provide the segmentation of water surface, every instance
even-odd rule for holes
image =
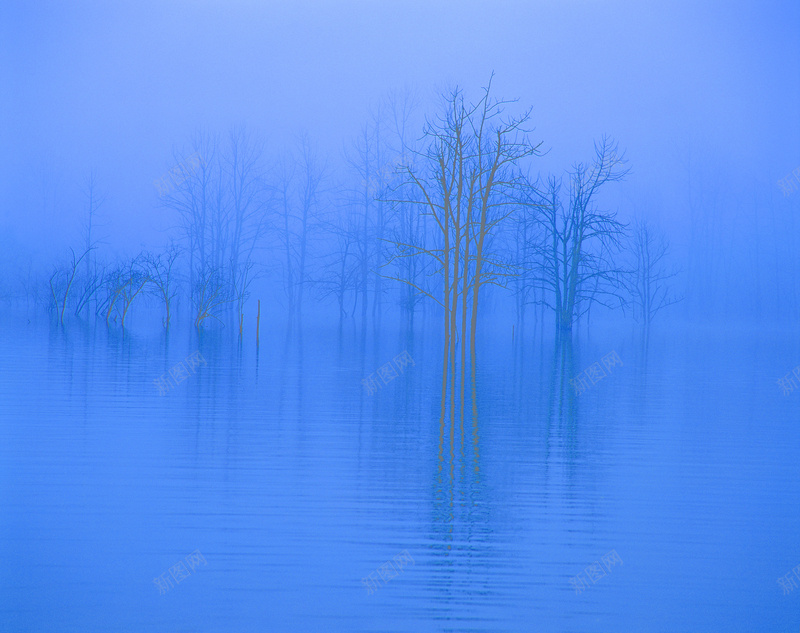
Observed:
[[[515,631],[795,631],[800,623],[800,588],[786,595],[776,580],[800,564],[800,461],[800,390],[785,396],[775,381],[800,363],[798,335],[712,328],[653,336],[647,349],[629,329],[577,335],[573,349],[556,353],[551,342],[484,328],[473,387],[468,384],[465,416],[440,424],[441,347],[435,324],[415,330],[319,326],[264,328],[258,353],[249,336],[240,347],[230,332],[195,333],[177,328],[167,338],[155,328],[121,332],[103,327],[32,323],[6,316],[0,339],[0,631],[70,632]],[[623,363],[577,397],[567,380],[614,350]],[[415,362],[371,396],[360,382],[405,350]],[[198,350],[205,362],[162,396],[153,381]],[[578,593],[570,580],[613,551],[621,561]],[[205,560],[163,593],[154,580],[194,552]],[[405,551],[406,563],[388,582],[381,582],[378,569]],[[370,594],[362,580],[372,574],[380,579]]]

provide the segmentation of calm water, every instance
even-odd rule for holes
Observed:
[[[784,396],[775,381],[800,363],[800,343],[797,334],[709,329],[653,338],[646,353],[630,330],[579,336],[563,367],[551,344],[487,331],[481,342],[475,385],[476,416],[468,387],[465,419],[440,427],[441,350],[436,331],[361,330],[312,327],[287,335],[281,327],[264,328],[259,354],[250,338],[240,349],[231,335],[174,330],[167,342],[156,327],[120,333],[70,324],[62,328],[4,317],[0,339],[0,631],[77,632],[533,631],[554,632],[797,631],[800,626],[800,588],[785,596],[777,580],[800,563],[800,391]],[[624,363],[576,398],[565,380],[614,350]],[[406,349],[416,363],[371,396],[360,382]],[[153,381],[197,350],[206,361],[162,396]],[[620,561],[578,594],[570,580],[613,551]],[[153,581],[188,557],[195,567],[164,591]],[[409,556],[397,576],[381,581],[378,569],[403,551]],[[371,595],[361,580],[372,574],[379,580]]]

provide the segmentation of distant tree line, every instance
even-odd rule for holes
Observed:
[[[557,333],[569,337],[580,319],[589,319],[593,306],[630,311],[647,329],[660,312],[681,299],[671,288],[678,270],[670,263],[670,245],[658,226],[637,218],[628,225],[602,203],[602,191],[628,174],[624,153],[606,136],[595,142],[594,156],[561,174],[536,174],[542,143],[531,140],[531,111],[519,111],[516,103],[493,98],[490,83],[475,102],[469,102],[459,88],[445,93],[420,130],[416,102],[410,95],[391,95],[375,108],[335,172],[307,136],[300,137],[292,150],[270,159],[261,140],[243,128],[233,128],[227,135],[197,134],[171,157],[174,168],[157,183],[158,201],[173,219],[169,247],[159,252],[142,252],[116,264],[99,258],[94,224],[105,199],[92,176],[85,186],[86,218],[83,240],[49,273],[46,305],[61,324],[71,315],[102,318],[106,324],[124,328],[132,307],[147,298],[160,304],[166,329],[174,322],[176,300],[185,299],[195,328],[232,321],[242,331],[245,309],[257,279],[270,280],[280,290],[266,307],[295,321],[302,318],[310,301],[334,305],[340,319],[379,320],[386,311],[397,311],[411,325],[422,309],[440,316],[445,343],[445,379],[455,384],[455,366],[464,370],[467,351],[473,354],[483,298],[493,287],[508,294],[520,329],[531,313],[538,323],[549,312]],[[38,294],[29,281],[26,290]]]

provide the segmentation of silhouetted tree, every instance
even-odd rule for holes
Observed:
[[[230,300],[229,291],[230,286],[226,282],[223,272],[208,266],[206,269],[199,272],[196,283],[197,285],[192,294],[194,301],[195,314],[194,325],[199,330],[206,318],[212,318],[223,323],[218,315]]]
[[[79,257],[74,250],[70,247],[71,259],[69,263],[61,267],[56,267],[49,280],[50,289],[54,305],[59,315],[59,320],[63,325],[64,319],[64,314],[71,290],[77,274],[79,265],[87,256],[92,249],[85,249]]]
[[[124,331],[125,325],[125,320],[129,310],[135,298],[139,295],[150,279],[147,273],[142,255],[139,255],[131,260],[127,265],[126,278],[125,282],[121,287],[120,297],[121,301],[121,326]]]
[[[326,226],[332,239],[331,249],[321,270],[319,278],[314,280],[314,285],[318,290],[319,298],[335,297],[338,307],[340,323],[348,314],[345,303],[349,293],[356,302],[358,297],[358,278],[360,268],[356,254],[356,247],[360,233],[360,225],[359,218],[345,206],[332,224]],[[353,305],[353,314],[356,309]]]
[[[165,328],[169,328],[171,321],[171,310],[172,302],[177,293],[177,286],[175,266],[180,252],[175,244],[171,243],[166,252],[158,254],[149,253],[144,256],[144,262],[149,280],[154,287],[156,293],[164,304],[165,315],[162,321]]]
[[[301,314],[305,286],[308,282],[311,244],[320,226],[323,213],[322,187],[326,176],[326,167],[307,136],[302,135],[298,143],[298,154],[294,156],[284,156],[280,163],[277,188],[277,203],[279,210],[279,218],[277,224],[278,241],[281,251],[283,285],[287,299],[290,318]]]
[[[624,301],[622,293],[624,270],[615,263],[614,257],[621,247],[626,225],[616,220],[616,213],[598,209],[596,203],[597,193],[608,183],[621,180],[628,172],[623,168],[624,160],[616,154],[616,147],[605,137],[595,145],[595,158],[590,166],[578,162],[568,175],[569,191],[563,201],[561,179],[550,176],[543,191],[531,186],[527,188],[527,203],[539,210],[537,216],[545,237],[539,245],[537,282],[544,289],[540,300],[555,312],[557,331],[564,335],[570,335],[575,322],[595,302],[606,306],[621,305]]]
[[[630,239],[630,247],[635,262],[629,280],[629,290],[634,308],[634,317],[641,321],[646,329],[650,326],[656,314],[665,308],[680,301],[682,297],[675,295],[667,282],[678,274],[678,269],[668,267],[669,243],[665,235],[660,229],[643,219],[634,220],[632,235]]]

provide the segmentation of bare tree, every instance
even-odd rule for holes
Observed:
[[[411,136],[410,127],[418,105],[417,97],[409,91],[389,93],[385,107],[392,137],[391,162],[381,170],[383,183],[381,197],[390,197],[396,200],[413,196],[413,192],[404,195],[400,192],[409,185],[404,176],[404,166],[412,166],[416,157],[414,140]],[[419,257],[394,255],[384,245],[379,252],[378,264],[383,270],[381,277],[399,277],[412,283],[400,286],[399,306],[406,315],[409,325],[413,326],[417,306],[425,299],[413,286],[421,283],[426,272]],[[427,242],[427,223],[414,205],[404,201],[396,201],[391,205],[393,216],[390,220],[389,238],[382,241],[386,244],[417,244],[425,249]],[[393,269],[395,274],[386,274]]]
[[[252,279],[252,253],[267,231],[266,212],[268,205],[267,190],[263,167],[263,144],[242,128],[234,128],[229,135],[229,145],[225,157],[226,168],[225,172],[228,182],[231,213],[231,225],[228,231],[229,237],[228,262],[230,266],[231,286],[233,293],[243,301],[246,288]],[[239,316],[241,321],[241,302],[237,301],[240,311]]]
[[[96,295],[98,290],[102,287],[105,277],[105,266],[98,263],[96,259],[93,259],[91,267],[86,270],[80,280],[79,292],[76,297],[75,314],[78,317],[82,311],[89,306],[92,299],[97,300]],[[88,261],[88,256],[85,261]]]
[[[304,289],[308,282],[311,244],[319,227],[322,214],[322,202],[323,184],[326,177],[326,167],[307,135],[302,135],[298,142],[298,152],[295,157],[285,156],[280,163],[277,191],[279,214],[278,240],[282,251],[284,290],[287,296],[290,318],[302,313]]]
[[[279,226],[277,231],[282,252],[283,284],[288,303],[288,311],[291,319],[295,311],[297,287],[295,282],[296,274],[296,236],[295,221],[293,211],[293,186],[295,171],[294,161],[285,155],[279,160],[277,189],[279,209]]]
[[[121,326],[124,331],[126,317],[133,302],[150,280],[146,270],[143,266],[143,260],[141,255],[131,260],[127,267],[126,282],[122,285],[120,294],[122,301],[121,322]]]
[[[161,321],[167,330],[171,322],[171,310],[172,302],[177,293],[177,283],[175,278],[176,274],[174,268],[180,253],[179,248],[172,242],[165,253],[155,254],[149,253],[144,255],[143,261],[149,280],[155,288],[155,292],[163,302],[165,310],[165,315]]]
[[[254,277],[253,272],[254,264],[249,257],[245,261],[235,265],[231,261],[231,273],[233,294],[236,305],[238,319],[239,335],[242,336],[244,313],[244,305],[250,295],[250,287]]]
[[[333,238],[332,248],[321,271],[320,278],[313,281],[313,285],[317,288],[320,298],[335,297],[338,305],[340,322],[349,315],[344,304],[350,292],[355,300],[357,300],[359,287],[358,282],[360,268],[356,254],[356,248],[360,233],[360,225],[359,218],[353,213],[348,213],[346,207],[331,225],[327,225],[328,232]]]
[[[127,272],[124,267],[117,265],[111,270],[107,274],[104,281],[104,286],[106,290],[106,297],[102,304],[98,305],[98,309],[106,309],[105,321],[108,327],[111,315],[117,306],[117,301],[124,291],[130,280],[126,273]]]
[[[235,127],[230,131],[226,143],[221,143],[217,136],[196,134],[191,143],[191,156],[187,158],[175,151],[174,162],[183,167],[174,187],[168,188],[163,204],[177,212],[187,249],[189,262],[189,285],[192,304],[198,306],[207,304],[211,285],[221,282],[226,285],[223,294],[227,302],[231,297],[240,296],[243,300],[241,281],[252,278],[252,253],[267,232],[268,189],[265,178],[263,160],[263,142],[242,127]],[[204,297],[196,296],[196,292],[202,292]],[[208,313],[204,318],[215,315]]]
[[[477,179],[477,218],[468,229],[468,234],[475,244],[474,267],[471,284],[472,302],[470,321],[470,347],[474,356],[474,347],[478,320],[479,292],[484,285],[504,285],[512,272],[508,264],[493,255],[490,246],[496,230],[504,220],[511,215],[518,202],[518,192],[526,183],[519,170],[519,165],[525,158],[538,155],[541,144],[533,145],[529,142],[524,126],[529,122],[530,110],[516,118],[501,119],[506,102],[490,99],[491,80],[480,103],[480,117],[470,121],[477,148],[476,165],[473,169]],[[466,327],[466,308],[462,315],[462,324]],[[463,370],[462,366],[462,405],[463,409]]]
[[[377,201],[382,187],[382,177],[380,161],[381,148],[380,128],[382,124],[380,117],[373,112],[369,123],[365,125],[349,150],[345,152],[345,160],[358,183],[351,191],[347,205],[357,210],[360,216],[356,234],[354,254],[358,262],[358,283],[361,306],[361,316],[362,324],[366,322],[368,310],[370,288],[377,292],[378,288],[376,271],[379,247],[376,236],[385,226],[383,215],[384,205],[382,201]],[[373,315],[377,308],[377,295],[373,293]]]
[[[221,171],[219,140],[217,136],[197,133],[190,143],[190,151],[182,152],[174,150],[172,164],[186,165],[171,187],[165,188],[166,193],[162,192],[162,204],[176,213],[178,222],[188,255],[189,285],[192,300],[195,304],[197,299],[193,294],[201,285],[195,282],[197,277],[205,277],[207,267],[220,267],[225,258],[219,251],[224,241],[222,233],[226,227],[225,217],[228,211],[225,202],[223,177]]]
[[[91,249],[87,249],[79,256],[76,255],[74,249],[70,248],[71,256],[71,262],[62,268],[56,268],[50,278],[49,283],[54,304],[59,313],[59,321],[63,324],[64,318],[64,314],[69,296],[80,264],[88,255]]]
[[[539,210],[538,218],[545,238],[540,248],[537,281],[544,291],[540,300],[555,312],[557,331],[564,335],[571,335],[574,323],[594,302],[609,306],[622,304],[623,270],[614,262],[614,255],[619,251],[626,226],[617,220],[615,213],[598,209],[595,203],[598,192],[607,183],[621,180],[629,171],[623,168],[624,159],[617,155],[616,146],[604,137],[595,147],[595,159],[591,165],[578,163],[568,175],[569,188],[566,205],[562,199],[562,181],[558,178],[550,176],[543,191],[534,186],[527,187],[527,202]]]
[[[301,150],[300,161],[302,179],[300,201],[300,237],[298,275],[299,286],[298,295],[298,310],[302,310],[303,295],[307,272],[308,249],[314,222],[319,215],[321,186],[325,173],[325,167],[321,162],[308,137],[304,135],[301,139],[300,146]]]
[[[509,102],[493,99],[490,94],[491,80],[477,104],[467,104],[459,88],[445,95],[441,114],[425,126],[426,147],[418,154],[418,165],[403,165],[406,185],[415,194],[393,200],[416,205],[420,214],[431,222],[435,238],[432,247],[412,243],[396,242],[396,256],[425,258],[438,279],[436,287],[425,288],[410,280],[397,277],[398,281],[411,285],[443,308],[444,343],[441,414],[444,419],[448,376],[450,380],[450,416],[452,425],[455,401],[456,350],[460,342],[461,372],[461,410],[463,416],[467,336],[474,365],[480,291],[485,285],[498,283],[508,272],[507,267],[491,252],[492,235],[510,214],[516,200],[514,192],[521,184],[517,169],[521,160],[538,153],[538,148],[528,141],[524,126],[529,119],[529,111],[518,117],[503,118],[503,112]]]
[[[228,173],[232,211],[232,222],[230,242],[230,261],[232,270],[237,269],[241,248],[248,240],[247,230],[254,230],[263,223],[259,207],[261,202],[262,181],[259,173],[261,149],[260,145],[255,145],[248,134],[242,128],[235,128],[230,132],[229,150],[225,159]],[[251,226],[254,219],[256,226]]]
[[[83,248],[90,252],[84,260],[85,270],[77,281],[79,288],[79,294],[75,312],[76,316],[86,308],[88,309],[90,301],[96,297],[96,292],[102,284],[104,271],[102,267],[99,268],[92,251],[96,249],[99,242],[96,237],[98,215],[100,210],[107,198],[107,194],[100,190],[96,174],[92,171],[86,178],[82,187],[82,192],[86,202],[86,214],[83,226]]]
[[[223,306],[230,302],[228,291],[229,286],[225,281],[222,271],[208,267],[204,270],[199,272],[197,279],[197,286],[192,294],[194,299],[195,315],[194,325],[199,331],[205,319],[212,318],[222,323],[221,319],[217,316]]]
[[[106,323],[108,326],[111,316],[115,311],[114,321],[119,315],[123,331],[125,326],[125,320],[135,298],[139,295],[150,280],[146,266],[146,258],[141,254],[132,259],[127,264],[117,266],[105,277],[106,299],[102,306],[106,308]]]
[[[514,298],[516,323],[521,332],[524,328],[527,312],[527,306],[537,304],[539,287],[535,282],[535,275],[537,262],[536,255],[541,252],[543,235],[536,217],[539,208],[522,205],[516,211],[511,231],[509,250],[513,252],[514,274],[511,279],[511,286]]]
[[[668,268],[667,261],[670,251],[669,243],[662,230],[643,219],[636,219],[634,223],[630,243],[634,259],[634,267],[629,279],[629,290],[634,308],[634,316],[648,329],[657,313],[669,306],[681,301],[683,297],[675,295],[667,283],[680,272],[675,268]]]

